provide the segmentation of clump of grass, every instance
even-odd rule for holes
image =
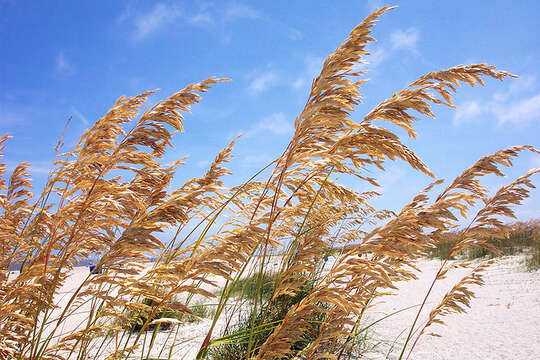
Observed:
[[[257,356],[259,348],[273,331],[283,320],[290,309],[298,304],[313,288],[314,281],[305,282],[303,289],[293,296],[287,295],[282,295],[270,301],[270,297],[274,294],[276,275],[266,275],[265,289],[263,293],[267,304],[258,308],[251,305],[248,313],[244,315],[233,325],[225,331],[221,339],[225,339],[224,344],[210,347],[207,357],[214,360],[239,360]],[[309,320],[310,326],[304,330],[302,338],[291,346],[296,353],[301,351],[312,341],[316,338],[321,323],[324,317],[321,312],[314,312]],[[257,295],[257,281],[261,281],[257,273],[242,282],[246,284],[253,283],[253,291],[246,297],[253,300]],[[251,329],[256,329],[253,336]],[[241,293],[243,289],[239,289],[237,293]],[[320,304],[321,308],[326,305]],[[250,344],[250,334],[251,336],[251,347]]]
[[[191,315],[186,315],[185,318],[186,321],[191,323],[198,322],[205,318],[212,318],[215,314],[213,305],[200,302],[190,306],[192,313]]]
[[[161,310],[161,311],[154,313],[150,319],[150,313],[147,311],[132,311],[127,314],[128,322],[128,328],[130,332],[139,332],[147,322],[151,322],[155,320],[164,318],[181,319],[184,314],[179,312],[173,311],[165,311]],[[142,304],[151,307],[156,305],[154,301],[147,298],[142,300]],[[161,324],[159,329],[166,330],[169,328],[170,324]],[[146,326],[145,330],[154,330],[156,325],[151,324]]]
[[[279,274],[273,273],[263,272],[261,277],[261,272],[257,272],[247,277],[234,280],[228,287],[229,296],[233,297],[237,296],[241,296],[246,299],[253,300],[257,297],[261,297],[265,301],[269,300],[273,293]],[[222,289],[215,294],[221,295],[223,291]]]
[[[528,271],[532,271],[540,269],[540,245],[536,244],[536,245],[533,249],[533,250],[525,260]]]
[[[528,270],[532,271],[540,269],[540,219],[535,221],[526,223],[517,223],[520,225],[516,231],[520,231],[521,237],[526,239],[526,244],[529,248],[525,261]]]
[[[449,256],[450,252],[454,246],[458,243],[459,239],[459,235],[455,232],[450,232],[442,235],[440,241],[432,248],[428,249],[427,253],[429,258],[438,258],[442,260],[448,258],[452,260],[455,259],[455,256]]]
[[[513,208],[529,196],[533,177],[540,169],[533,169],[490,194],[480,181],[484,176],[499,175],[524,151],[540,153],[533,145],[513,146],[483,157],[443,187],[442,179],[431,183],[398,212],[377,209],[369,203],[379,195],[373,169],[383,170],[388,160],[401,160],[423,174],[434,177],[427,165],[390,130],[395,125],[414,138],[416,114],[433,117],[432,105],[452,106],[452,96],[460,84],[483,85],[486,78],[502,80],[515,75],[486,64],[461,65],[426,74],[353,120],[352,111],[361,103],[362,72],[354,69],[369,54],[365,46],[374,40],[370,31],[379,17],[392,8],[385,7],[370,14],[324,62],[320,73],[314,80],[304,108],[296,118],[294,133],[282,154],[248,180],[230,188],[224,186],[223,177],[231,173],[225,166],[231,157],[236,138],[218,154],[205,173],[171,190],[171,184],[184,159],[163,165],[163,158],[173,142],[173,135],[183,130],[183,115],[211,86],[229,79],[211,78],[189,85],[142,112],[151,91],[132,97],[120,97],[109,111],[82,135],[75,147],[59,155],[43,189],[33,196],[27,162],[19,164],[8,177],[5,164],[0,164],[0,357],[12,359],[110,359],[152,358],[154,350],[171,358],[175,348],[185,340],[177,338],[182,316],[192,316],[203,309],[190,307],[189,301],[195,296],[209,300],[216,297],[217,277],[229,282],[219,297],[212,320],[198,346],[198,358],[206,358],[222,340],[243,339],[240,352],[257,359],[343,357],[365,327],[365,312],[370,304],[396,287],[396,283],[417,277],[410,269],[451,230],[468,217],[468,226],[457,234],[420,304],[399,353],[399,359],[408,358],[426,329],[448,314],[465,311],[489,261],[468,269],[469,273],[448,290],[442,301],[428,311],[429,298],[435,283],[454,267],[447,260],[474,248],[498,251],[489,240],[507,229],[499,218],[515,216]],[[217,324],[234,300],[228,290],[244,277],[250,263],[259,270],[258,284],[246,293],[253,307],[248,326],[231,324],[229,338],[217,337]],[[57,307],[60,291],[75,266],[90,256],[98,256],[99,274],[89,273]],[[264,275],[269,269],[267,257],[275,252],[284,254],[270,299],[266,301]],[[162,349],[155,349],[158,330],[147,340],[147,329],[157,324],[171,324]],[[321,252],[338,247],[342,249],[324,273],[320,272]],[[358,181],[354,191],[338,179],[353,175]],[[163,243],[156,234],[175,229],[173,238]],[[126,314],[135,314],[137,328],[116,326],[130,321]],[[18,275],[9,279],[10,268],[21,268]],[[84,309],[84,320],[70,321]],[[196,224],[188,234],[181,231],[189,224]],[[227,219],[217,230],[214,225],[220,218]],[[1,151],[8,137],[0,138]],[[428,315],[427,322],[419,322],[421,315]]]
[[[198,322],[202,319],[210,317],[212,314],[211,305],[200,303],[198,303],[189,307],[190,313],[186,314],[185,312],[162,309],[159,311],[153,313],[151,319],[149,311],[132,311],[127,314],[127,329],[131,332],[139,332],[144,328],[145,331],[152,331],[159,325],[152,324],[153,320],[164,319],[175,319],[182,323],[191,323]],[[155,301],[145,298],[141,303],[151,308],[156,306]],[[171,323],[161,323],[159,326],[159,330],[164,331],[171,329]],[[148,322],[149,326],[145,326]]]
[[[515,255],[521,253],[528,253],[526,256],[526,264],[536,262],[530,258],[538,251],[538,247],[540,236],[540,220],[524,222],[517,222],[505,225],[501,228],[499,234],[490,234],[484,237],[480,234],[478,236],[481,242],[489,246],[473,247],[465,249],[462,253],[454,254],[449,259],[454,259],[458,257],[470,260],[486,257],[492,258],[496,256],[506,255]],[[428,250],[428,256],[432,258],[446,259],[454,246],[459,242],[460,236],[460,232],[449,232],[441,235],[439,242],[436,243],[434,247]]]

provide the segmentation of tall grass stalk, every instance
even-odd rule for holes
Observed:
[[[364,72],[355,70],[367,55],[373,24],[392,7],[385,7],[370,14],[325,61],[319,75],[314,79],[305,106],[294,121],[294,133],[282,154],[248,180],[228,189],[222,179],[232,173],[225,167],[232,155],[235,139],[219,153],[204,174],[170,190],[175,173],[181,169],[184,158],[167,165],[161,162],[177,133],[183,131],[184,114],[213,86],[229,79],[212,77],[190,85],[148,108],[144,108],[151,91],[130,97],[120,97],[108,112],[83,134],[74,148],[59,154],[40,194],[33,196],[28,163],[20,163],[8,176],[5,163],[0,165],[0,358],[24,360],[154,358],[158,356],[207,358],[223,344],[242,343],[246,350],[242,357],[256,359],[293,358],[344,358],[363,355],[366,332],[375,323],[366,316],[371,304],[395,289],[397,284],[422,275],[411,269],[453,231],[453,239],[444,253],[440,269],[427,290],[403,342],[395,343],[401,358],[409,357],[426,329],[449,313],[465,311],[489,261],[476,266],[447,292],[442,301],[427,312],[432,287],[452,269],[447,260],[475,249],[498,252],[493,240],[509,232],[502,218],[514,216],[513,208],[529,196],[533,177],[540,169],[533,169],[491,194],[480,183],[485,175],[501,176],[521,152],[540,153],[531,145],[514,146],[483,157],[445,186],[442,180],[435,180],[398,212],[374,208],[371,200],[379,195],[373,169],[384,170],[388,161],[403,161],[422,174],[435,177],[426,164],[389,128],[396,125],[414,139],[416,116],[433,117],[432,105],[453,107],[452,96],[460,84],[481,85],[489,78],[500,80],[516,76],[486,64],[461,65],[425,74],[353,121],[353,112],[360,103]],[[187,320],[196,316],[191,301],[217,305],[210,321],[202,322],[203,336],[186,336],[182,330]],[[266,278],[277,254],[281,258],[268,300],[264,296]],[[97,272],[78,277],[79,264],[90,257],[97,257]],[[255,290],[236,292],[237,283],[255,275]],[[249,306],[253,309],[246,328],[232,332]],[[338,178],[356,178],[355,191],[339,182]],[[172,240],[156,236],[169,228],[175,230]],[[130,328],[133,317],[143,319],[136,332]],[[273,312],[285,299],[296,299],[278,312]],[[64,300],[61,294],[68,284],[72,290]],[[537,267],[539,257],[536,250],[530,263]],[[467,229],[455,231],[472,215]],[[0,137],[0,152],[9,137]],[[334,261],[321,262],[331,252]],[[212,300],[222,285],[218,301]]]

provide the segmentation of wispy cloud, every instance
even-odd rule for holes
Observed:
[[[256,154],[249,154],[242,156],[239,157],[241,166],[246,168],[250,168],[254,166],[258,166],[263,164],[267,164],[274,160],[274,156],[270,154],[266,153],[257,152]]]
[[[208,159],[206,160],[201,160],[197,161],[195,165],[196,165],[197,168],[205,168],[209,167],[212,162],[212,160]]]
[[[524,75],[512,81],[509,92],[512,94],[518,93],[529,90],[533,89],[534,85],[535,85],[537,76],[532,75]]]
[[[373,71],[381,64],[394,56],[401,51],[411,53],[418,56],[420,54],[417,48],[417,44],[419,37],[419,30],[415,28],[410,28],[405,30],[401,29],[397,29],[392,32],[390,36],[390,43],[389,45],[384,42],[378,43],[370,48],[370,55],[362,59],[363,63],[356,66],[356,70],[365,70],[367,69]]]
[[[190,15],[187,19],[188,23],[194,25],[203,25],[201,26],[214,24],[214,19],[212,15],[210,13],[206,12],[201,12],[195,15],[191,16]]]
[[[135,22],[135,39],[140,41],[144,39],[154,32],[167,25],[172,23],[176,19],[182,15],[182,12],[175,6],[162,3],[157,3],[149,13],[140,15]]]
[[[267,72],[258,73],[252,76],[252,78],[249,83],[247,88],[248,92],[252,95],[256,95],[264,91],[270,87],[275,85],[277,82],[277,78],[276,74],[272,71],[265,71]]]
[[[219,27],[218,35],[222,37],[222,43],[226,44],[231,41],[230,26],[230,22],[246,19],[251,20],[259,19],[270,20],[269,18],[259,11],[248,5],[234,2],[218,6],[214,3],[208,2],[200,2],[195,5],[183,7],[174,2],[166,2],[162,1],[143,12],[137,7],[129,3],[122,12],[116,19],[116,25],[128,24],[133,27],[133,39],[136,41],[142,41],[162,29],[175,24],[204,27],[210,28],[214,32]],[[294,39],[300,38],[301,34],[298,30],[290,28],[286,30],[289,38]]]
[[[534,157],[531,160],[531,165],[535,168],[540,168],[540,155],[538,155]]]
[[[265,134],[284,135],[291,135],[294,129],[292,122],[288,120],[283,113],[280,112],[269,115],[259,122],[255,124],[249,129],[245,133],[246,138],[255,136],[255,135],[263,133]]]
[[[477,101],[469,101],[459,106],[454,115],[453,121],[454,125],[460,125],[464,123],[472,121],[480,115],[486,111],[486,106],[482,105]]]
[[[306,86],[307,84],[307,78],[305,77],[298,77],[296,80],[291,83],[291,86],[295,89],[300,89]]]
[[[383,62],[391,55],[392,51],[389,51],[384,48],[380,46],[371,51],[371,54],[367,57],[366,62],[366,67],[373,69],[377,67]]]
[[[133,17],[134,12],[133,5],[134,4],[133,2],[129,2],[120,15],[115,19],[116,24],[121,24]]]
[[[61,52],[56,56],[55,63],[55,67],[57,72],[59,73],[68,75],[73,73],[75,68],[73,64],[68,59],[63,52]]]
[[[89,126],[89,122],[87,119],[78,109],[73,106],[72,105],[71,110],[76,117],[77,118],[79,119],[85,128],[86,128]]]
[[[291,85],[294,89],[302,89],[310,85],[312,81],[319,73],[322,67],[324,61],[324,57],[320,57],[311,55],[309,55],[304,58],[305,65],[303,73],[292,82]]]
[[[540,93],[534,96],[518,102],[507,104],[503,107],[495,108],[494,112],[498,119],[500,124],[508,123],[519,124],[527,124],[531,122],[540,120]]]
[[[401,49],[408,50],[414,53],[418,52],[417,48],[417,44],[419,37],[419,33],[418,29],[414,28],[410,28],[405,30],[399,29],[392,32],[391,37],[392,49]]]
[[[43,108],[42,107],[22,102],[9,102],[0,101],[0,127],[3,126],[17,127],[17,126],[29,123],[48,110]]]
[[[369,12],[373,12],[375,10],[382,8],[383,6],[382,0],[368,0],[367,3],[367,7]]]
[[[261,13],[253,8],[248,6],[248,5],[236,3],[232,3],[226,8],[224,18],[229,21],[239,19],[257,19],[262,17]]]
[[[396,184],[402,180],[406,176],[407,172],[405,168],[400,164],[390,164],[386,169],[380,176],[378,176],[376,180],[381,187],[376,190],[383,193],[387,190],[394,188]]]
[[[511,80],[510,86],[508,90],[509,91],[497,93],[493,96],[493,100],[503,102],[513,95],[528,91],[533,89],[536,81],[536,76],[532,75],[525,75],[515,79]],[[470,63],[478,63],[476,62],[467,62]]]
[[[297,40],[301,40],[303,37],[302,32],[297,29],[293,28],[288,28],[287,32],[288,34],[289,39],[296,41]]]
[[[415,27],[405,30],[398,29],[391,33],[390,39],[391,45],[387,46],[378,45],[370,50],[370,55],[362,59],[363,63],[355,65],[355,70],[373,70],[385,61],[392,57],[399,51],[404,51],[411,52],[418,55],[418,51],[416,45],[419,38],[419,32]],[[324,61],[324,57],[307,56],[305,59],[306,67],[306,71],[291,82],[291,87],[295,89],[302,89],[309,85],[313,79],[317,76],[322,67]]]
[[[23,118],[20,114],[15,111],[11,110],[7,110],[5,105],[0,103],[0,125],[2,126],[6,126],[20,123]]]
[[[511,124],[518,125],[527,125],[535,121],[540,121],[540,92],[524,98],[522,94],[526,91],[533,89],[535,78],[534,76],[525,76],[521,79],[514,80],[506,92],[500,92],[493,95],[490,100],[482,102],[477,100],[466,102],[460,105],[454,116],[453,123],[457,126],[476,121],[481,117],[490,116],[496,119],[499,125]]]
[[[30,165],[28,172],[32,177],[48,175],[53,168],[53,161],[37,160],[33,160],[28,161]],[[11,173],[21,162],[12,161],[7,160],[6,163],[6,172]]]

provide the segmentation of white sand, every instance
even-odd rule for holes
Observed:
[[[464,314],[452,314],[443,318],[447,326],[433,325],[430,329],[443,337],[422,336],[409,359],[431,359],[435,360],[450,359],[502,359],[536,359],[540,353],[540,271],[526,272],[523,263],[523,257],[509,257],[500,259],[486,271],[484,276],[485,286],[473,288],[476,296],[471,303],[471,308]],[[421,302],[440,265],[440,260],[422,261],[421,266],[423,273],[418,280],[401,284],[398,296],[385,299],[385,303],[377,305],[374,310],[389,313]],[[418,310],[414,308],[393,316],[377,324],[372,334],[376,337],[392,341],[406,328],[395,348],[402,349],[399,345],[403,341]],[[447,278],[436,285],[427,310],[421,319],[425,321],[427,315],[449,289],[467,273],[466,269],[455,269]],[[379,355],[371,358],[384,359],[391,342],[378,347]],[[398,359],[399,351],[395,351],[388,359]],[[381,315],[371,314],[374,319]]]
[[[510,257],[500,259],[484,273],[485,285],[474,289],[477,296],[472,302],[472,307],[467,313],[447,316],[443,319],[449,326],[432,326],[431,331],[439,333],[441,337],[422,336],[410,359],[487,359],[500,360],[505,359],[528,360],[536,358],[540,352],[540,271],[526,272],[522,263],[524,257]],[[399,296],[386,296],[368,313],[369,319],[375,320],[391,312],[420,303],[440,264],[439,260],[425,260],[420,263],[422,273],[419,280],[400,284]],[[393,316],[379,323],[369,330],[370,337],[377,341],[381,341],[366,358],[373,359],[385,359],[390,349],[389,359],[397,359],[403,340],[417,310],[413,308]],[[211,323],[207,318],[198,323],[184,325],[180,327],[176,343],[180,343],[174,350],[172,359],[193,359],[199,348]],[[427,314],[450,287],[468,272],[460,269],[449,273],[448,278],[437,284],[421,319],[425,321]],[[66,303],[69,296],[88,274],[88,267],[75,268],[66,283],[61,289],[57,302],[60,307]],[[84,324],[86,306],[82,306],[78,312],[69,317],[62,329],[62,333],[67,334]],[[162,345],[170,344],[172,339],[168,337],[169,332],[159,332],[151,356],[158,356]],[[213,334],[218,336],[226,321],[222,315]],[[160,355],[167,359],[167,349]],[[146,341],[150,341],[150,331]]]

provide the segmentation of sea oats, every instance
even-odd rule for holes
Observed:
[[[354,69],[369,53],[365,46],[374,39],[370,32],[378,18],[393,7],[385,7],[370,14],[324,62],[320,73],[313,81],[307,101],[294,123],[294,134],[282,154],[245,182],[228,188],[223,179],[232,172],[225,166],[232,156],[236,137],[219,152],[205,173],[172,189],[174,176],[186,161],[183,157],[168,164],[161,164],[175,134],[183,131],[184,115],[212,85],[229,79],[211,78],[189,85],[144,111],[151,90],[132,97],[120,97],[108,112],[86,131],[72,150],[59,154],[42,192],[36,198],[31,191],[29,163],[20,163],[7,178],[5,163],[0,166],[0,359],[122,359],[151,357],[156,338],[167,330],[170,341],[161,348],[172,356],[177,332],[188,318],[201,318],[191,302],[211,299],[215,313],[200,342],[199,358],[212,357],[212,350],[224,346],[234,346],[228,358],[272,359],[276,358],[339,359],[352,354],[356,337],[372,325],[365,317],[374,302],[395,291],[399,283],[419,277],[417,262],[452,233],[452,246],[423,298],[400,353],[400,359],[413,351],[418,340],[432,324],[443,323],[443,315],[467,310],[474,295],[472,288],[482,284],[482,272],[490,262],[473,267],[422,320],[433,287],[456,267],[471,268],[471,263],[448,263],[450,256],[474,248],[496,251],[488,238],[504,236],[509,230],[500,217],[516,217],[512,208],[530,195],[535,168],[490,195],[481,181],[486,174],[500,176],[522,151],[540,153],[533,145],[515,146],[481,158],[444,188],[442,179],[430,183],[398,212],[376,208],[371,202],[380,195],[375,169],[384,170],[388,161],[400,160],[427,176],[435,176],[424,162],[389,127],[398,126],[414,139],[416,115],[435,118],[433,105],[453,106],[452,95],[461,84],[484,85],[484,78],[504,79],[515,76],[485,64],[462,65],[426,74],[374,107],[356,122],[351,116],[361,99],[362,72]],[[92,271],[82,277],[73,289],[63,290],[80,263],[92,255],[99,258]],[[246,284],[239,297],[233,289],[247,276],[256,277],[256,288],[249,297]],[[244,329],[234,328],[249,306],[252,312]],[[268,298],[263,297],[263,282],[268,272],[272,277]],[[460,223],[479,207],[466,228],[457,231]],[[84,321],[70,325],[69,319],[84,311]],[[168,243],[162,241],[165,230],[175,233]],[[353,189],[341,177],[358,180]],[[20,273],[10,277],[11,268],[20,267]],[[4,147],[7,135],[0,138],[0,152]],[[218,320],[223,318],[226,325],[220,330]]]

